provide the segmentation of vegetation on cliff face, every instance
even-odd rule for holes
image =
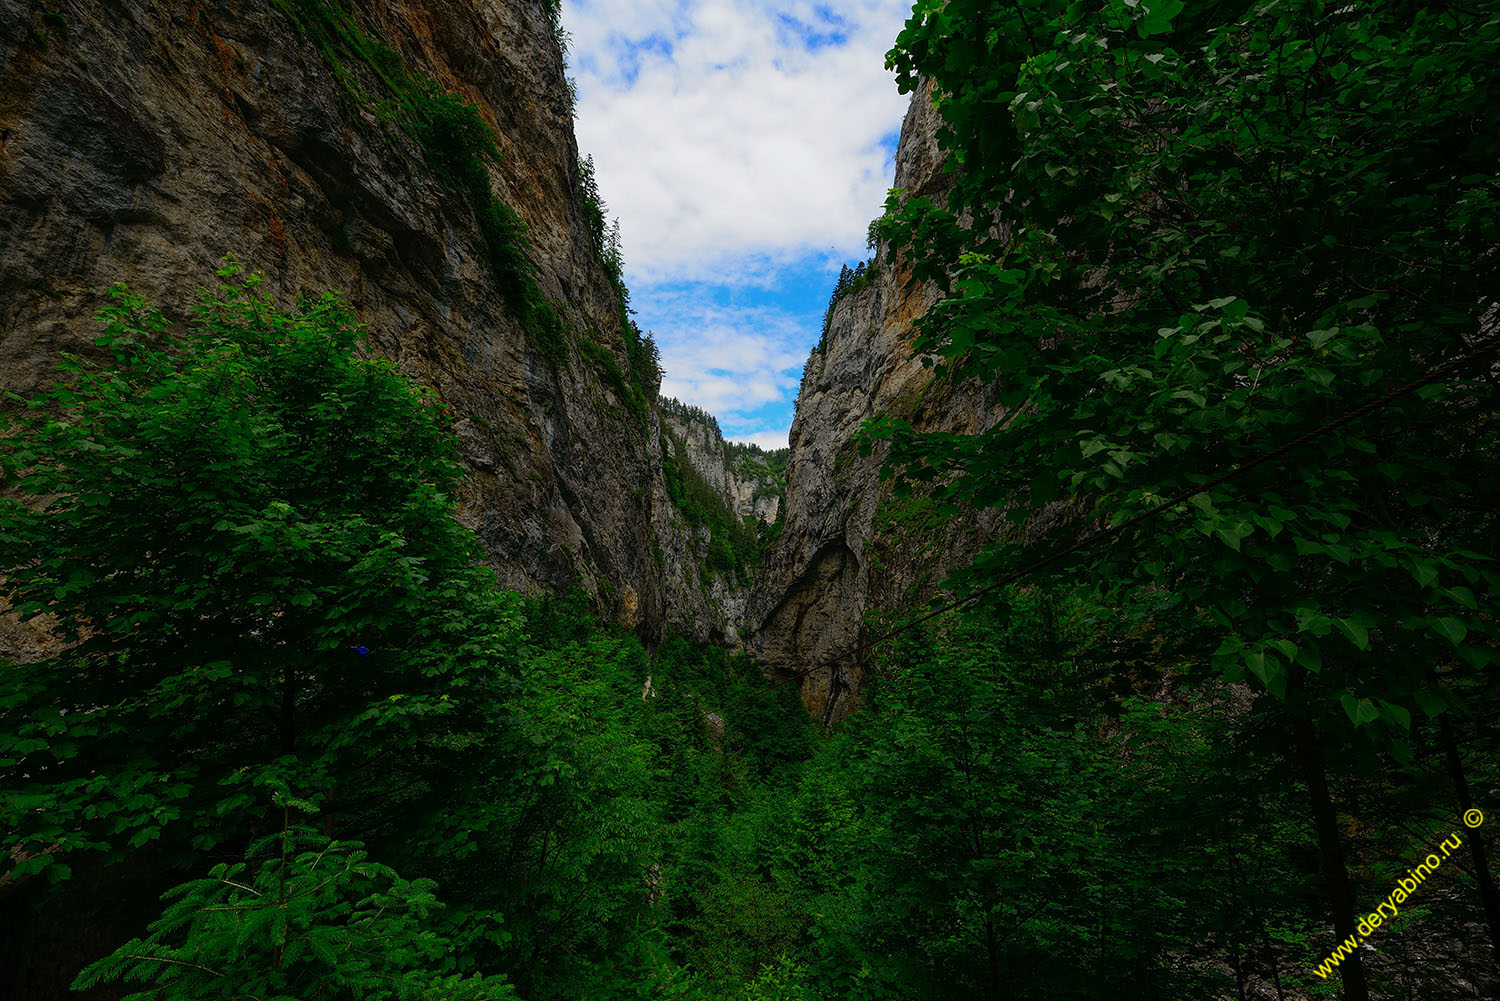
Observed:
[[[787,449],[767,451],[755,445],[724,440],[716,418],[705,410],[670,397],[658,399],[661,427],[663,481],[672,503],[690,529],[707,529],[708,538],[693,543],[709,574],[723,575],[730,584],[748,584],[766,546],[775,538],[784,507]],[[758,509],[763,498],[775,498],[775,517],[764,517]],[[748,500],[750,511],[741,507]],[[748,499],[741,491],[749,489]]]
[[[878,276],[878,262],[874,257],[868,261],[859,261],[853,270],[846,265],[841,266],[840,273],[837,279],[824,314],[820,339],[815,349],[819,353],[826,351],[828,334],[830,330],[834,308],[844,297],[868,287]]]
[[[716,417],[702,408],[682,402],[672,397],[658,397],[658,407],[662,415],[690,423],[701,424],[711,433],[713,439],[722,443],[725,460],[729,469],[745,479],[763,479],[772,485],[784,488],[786,467],[789,449],[765,449],[753,443],[743,443],[724,439]]]
[[[702,408],[691,404],[686,404],[673,397],[661,397],[658,401],[659,408],[663,414],[702,424],[711,429],[714,434],[722,437],[722,432],[715,416]]]
[[[577,164],[584,219],[593,246],[618,298],[620,309],[620,325],[625,337],[629,376],[627,380],[611,357],[598,359],[621,391],[638,420],[644,420],[661,380],[659,351],[651,335],[642,332],[631,316],[629,290],[624,281],[620,228],[618,220],[608,225],[608,209],[599,191],[592,158],[586,157]],[[593,346],[596,359],[600,351],[608,354],[607,349],[585,340],[585,354]]]
[[[547,300],[537,282],[524,223],[513,209],[494,193],[488,169],[500,161],[492,131],[472,103],[408,69],[398,52],[365,31],[345,5],[327,0],[274,0],[303,36],[316,42],[353,104],[371,109],[413,137],[436,176],[469,201],[487,253],[495,282],[512,311],[524,322],[538,349],[555,363],[565,361],[569,334],[557,305]],[[599,193],[590,158],[577,164],[580,203],[594,248],[620,301],[620,324],[625,341],[628,375],[622,374],[609,351],[586,336],[578,338],[583,355],[602,366],[639,422],[643,417],[660,379],[658,351],[649,334],[643,333],[630,317],[617,222],[609,228],[606,207]],[[344,62],[352,58],[364,65],[386,93],[371,95]],[[547,0],[546,11],[561,46],[564,42],[558,0]]]
[[[778,498],[778,521],[784,512],[785,503],[786,471],[790,449],[764,449],[753,443],[724,442],[725,456],[730,468],[739,478],[758,483],[751,496],[752,505],[762,497],[773,496]]]
[[[700,553],[709,572],[724,575],[733,582],[748,582],[757,562],[761,547],[758,526],[752,516],[739,516],[689,458],[685,442],[665,427],[663,431],[662,467],[665,487],[674,506],[690,527],[707,529],[708,539]]]
[[[38,662],[0,665],[0,891],[17,928],[2,957],[24,975],[35,929],[87,930],[62,983],[27,982],[29,994],[165,999],[626,998],[756,1001],[1325,997],[1454,999],[1496,989],[1500,907],[1482,848],[1500,812],[1495,651],[1497,455],[1493,369],[1470,368],[1337,429],[1019,587],[993,589],[965,615],[914,625],[869,661],[862,709],[833,735],[816,732],[790,684],[773,688],[746,658],[669,639],[656,650],[591,618],[584,598],[504,593],[454,514],[462,473],[443,407],[362,348],[348,303],[331,294],[282,308],[231,264],[185,326],[121,288],[94,356],[68,358],[59,383],[32,402],[11,396],[0,433],[0,581],[16,614],[42,620],[61,642]],[[891,420],[869,430],[889,442],[900,500],[885,516],[915,531],[972,506],[1001,506],[1025,521],[1054,499],[1072,499],[1092,523],[1117,525],[1494,336],[1498,114],[1489,83],[1500,18],[1405,4],[993,3],[923,0],[891,56],[906,85],[935,78],[958,175],[948,204],[896,197],[882,230],[914,270],[947,290],[918,333],[945,375],[994,382],[1015,416],[976,437],[925,435]],[[409,124],[460,188],[484,169],[483,128],[462,103],[433,92]],[[665,483],[679,509],[708,528],[723,574],[747,572],[730,515],[668,437]],[[1353,929],[1476,806],[1491,814],[1375,933]],[[976,592],[1058,540],[1017,532],[953,583]],[[642,394],[651,370],[632,357],[612,378]],[[1372,942],[1330,967],[1331,931]],[[734,460],[784,470],[775,454],[731,451]],[[597,191],[588,225],[609,254]]]
[[[352,102],[373,108],[415,139],[437,176],[468,198],[491,263],[494,280],[513,311],[524,321],[543,351],[559,361],[563,350],[561,320],[537,287],[523,222],[493,191],[487,167],[499,160],[492,133],[473,105],[428,79],[410,73],[399,53],[377,38],[370,37],[342,4],[325,0],[275,0],[303,36],[317,43]],[[386,90],[384,96],[365,93],[359,78],[343,64],[348,57],[363,63]]]

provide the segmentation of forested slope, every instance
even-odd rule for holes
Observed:
[[[789,463],[788,524],[751,601],[755,649],[829,721],[906,676],[861,646],[938,596],[1006,609],[1005,584],[1090,605],[1103,711],[1115,715],[1131,693],[1161,699],[1164,717],[1227,698],[1225,740],[1257,742],[1296,796],[1265,816],[1303,810],[1308,826],[1260,864],[1302,853],[1284,905],[1336,930],[1295,973],[1280,966],[1282,927],[1267,913],[1212,936],[1241,996],[1278,996],[1292,985],[1341,979],[1345,996],[1462,996],[1495,980],[1489,945],[1457,930],[1472,917],[1500,936],[1500,905],[1480,836],[1458,818],[1494,792],[1494,583],[1497,195],[1493,70],[1486,56],[1500,23],[1495,6],[1212,4],[920,4],[890,58],[913,102],[898,156],[898,183],[871,240],[878,254],[835,287],[822,342],[807,363]],[[1394,860],[1419,864],[1457,827],[1467,861],[1446,871],[1464,903],[1441,932],[1418,929],[1321,966],[1338,943],[1362,943]],[[1416,976],[1412,956],[1470,959]],[[1003,958],[987,989],[1014,989],[1014,966]],[[1127,746],[1167,734],[1120,731]]]
[[[112,34],[96,5],[31,10],[4,2],[5,331],[12,347],[0,449],[0,578],[13,615],[46,640],[0,664],[0,982],[22,999],[664,999],[781,1001],[986,999],[1461,999],[1500,993],[1500,903],[1491,866],[1500,795],[1495,664],[1500,106],[1493,98],[1500,9],[1395,3],[919,3],[889,57],[923,135],[877,229],[878,257],[841,290],[793,432],[783,539],[753,572],[783,656],[767,663],[656,630],[703,607],[701,590],[673,592],[653,545],[696,504],[711,558],[733,512],[668,449],[649,343],[632,326],[597,191],[571,145],[555,76],[507,92],[509,58],[474,39],[531,39],[560,77],[555,25],[541,4],[357,6],[298,2],[128,9]],[[280,136],[266,80],[307,80],[293,109],[323,109],[346,166],[367,142],[401,153],[358,177],[373,188],[407,164],[401,204],[427,206],[372,263],[324,229],[319,206],[378,206],[277,145],[287,256],[212,267],[210,211],[172,221],[168,209],[216,190],[212,165],[245,122]],[[534,476],[489,521],[476,415],[513,405]],[[564,564],[504,562],[534,527]],[[535,158],[504,125],[558,124]],[[733,539],[723,533],[716,575],[744,583]],[[881,633],[842,676],[820,660]],[[70,282],[16,297],[47,261]],[[88,214],[88,191],[118,194],[107,216]],[[178,100],[109,103],[133,86]],[[918,621],[929,597],[961,603]],[[81,59],[116,86],[93,91]]]

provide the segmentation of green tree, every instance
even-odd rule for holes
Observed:
[[[546,647],[529,645],[520,665],[509,673],[504,701],[496,706],[493,726],[474,735],[462,782],[414,826],[408,869],[437,876],[460,923],[451,933],[478,967],[505,971],[526,997],[535,999],[599,996],[599,981],[649,909],[649,873],[660,856],[653,783],[641,734],[642,684],[649,671],[643,646],[633,637],[601,636],[586,623],[586,606],[576,606],[572,623],[548,622]]]
[[[280,833],[254,843],[243,862],[216,864],[207,877],[186,882],[163,895],[168,905],[145,939],[132,940],[82,972],[73,984],[75,990],[119,982],[143,985],[125,995],[125,1001],[207,1001],[231,997],[315,1001],[488,1001],[516,996],[500,978],[450,974],[452,945],[426,926],[439,907],[431,880],[404,880],[388,867],[371,860],[359,842],[339,842],[287,822]]]
[[[848,986],[842,997],[1121,998],[1168,995],[1177,978],[1165,956],[1185,940],[1171,883],[1159,877],[1175,844],[1154,839],[1153,813],[1167,800],[1158,777],[1131,769],[1116,740],[1100,738],[1100,696],[1058,631],[1077,632],[1081,616],[1035,594],[1013,596],[1008,613],[939,638],[904,636],[889,656],[867,706],[849,725],[842,775],[868,828],[862,839],[829,832],[848,851],[857,877],[850,901],[840,908],[820,906],[818,945],[823,968]]]
[[[252,277],[205,294],[189,331],[174,330],[142,300],[119,288],[99,342],[114,361],[104,367],[72,357],[65,380],[14,417],[0,450],[11,497],[0,506],[0,567],[7,593],[22,616],[44,616],[67,648],[51,660],[8,668],[0,678],[0,825],[13,833],[5,868],[66,878],[71,853],[94,850],[114,859],[160,838],[180,859],[241,838],[265,815],[263,785],[283,781],[323,807],[329,825],[358,826],[367,834],[388,828],[460,751],[450,734],[476,724],[491,701],[497,666],[514,654],[513,612],[499,600],[470,535],[451,516],[460,470],[444,413],[430,394],[397,375],[389,363],[357,356],[358,331],[346,305],[333,294],[280,310]]]
[[[944,503],[1007,507],[1018,520],[1059,498],[1074,497],[1091,525],[1118,524],[1284,443],[1493,337],[1500,194],[1493,168],[1500,150],[1500,112],[1492,96],[1500,20],[1489,3],[1482,14],[1391,2],[1345,5],[1313,1],[1187,5],[1180,1],[1016,4],[959,0],[919,4],[889,58],[908,91],[931,79],[956,183],[945,205],[894,193],[881,231],[948,294],[921,322],[917,349],[938,354],[946,374],[994,381],[1013,416],[976,436],[920,435],[896,421],[876,425],[874,436],[892,438],[891,468],[934,487]],[[1353,933],[1352,894],[1326,771],[1355,753],[1407,757],[1412,712],[1435,716],[1455,705],[1451,680],[1494,663],[1494,512],[1500,509],[1493,375],[1471,368],[1338,430],[1134,529],[1070,573],[1135,613],[1180,656],[1259,683],[1286,704],[1288,747],[1311,798],[1334,926],[1340,939]],[[976,585],[1018,565],[1020,545],[995,546],[966,579]],[[1349,998],[1368,996],[1358,960],[1340,967]]]

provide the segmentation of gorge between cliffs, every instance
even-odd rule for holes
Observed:
[[[529,0],[0,0],[0,994],[15,999],[934,1001],[941,999],[1462,999],[1500,997],[1500,890],[1491,867],[1500,805],[1499,575],[1500,5],[1144,0],[807,4]],[[614,65],[612,115],[668,77],[660,115],[616,157],[703,133],[704,102],[682,76],[689,59],[811,116],[828,94],[797,88],[851,73],[873,24],[892,26],[879,58],[906,111],[871,156],[888,156],[859,261],[815,253],[821,324],[785,324],[765,302],[808,297],[774,251],[670,274],[638,264],[613,200],[665,198],[675,183],[580,150],[581,110]],[[814,224],[870,176],[828,180],[782,110],[760,141],[824,191],[743,190],[761,162],[699,144],[685,153],[750,231]],[[700,324],[690,352],[646,329],[663,301]],[[790,430],[746,431],[785,382]]]

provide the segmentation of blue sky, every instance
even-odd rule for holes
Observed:
[[[879,214],[892,179],[894,146],[905,105],[883,59],[911,8],[910,0],[855,0],[837,5],[789,0],[564,0],[562,20],[571,37],[568,68],[578,85],[577,132],[581,153],[592,155],[607,211],[621,222],[626,273],[638,324],[655,335],[664,361],[663,393],[714,412],[728,438],[784,447],[802,367],[820,332],[822,314],[840,265],[864,258],[866,225]]]

